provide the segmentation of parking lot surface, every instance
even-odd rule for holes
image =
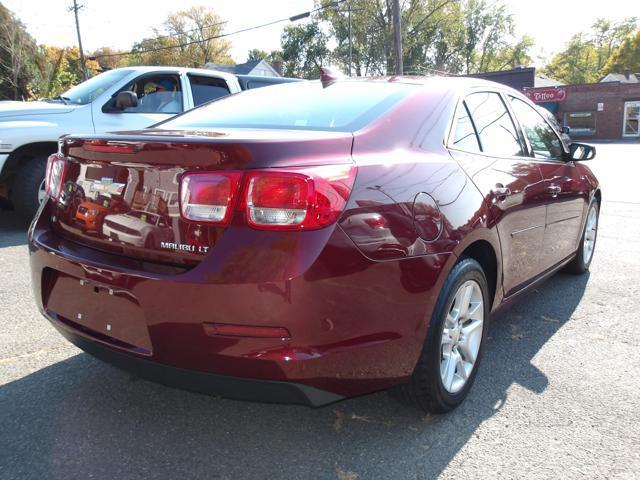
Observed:
[[[481,369],[468,399],[458,410],[444,416],[428,416],[398,403],[384,391],[320,408],[240,402],[184,392],[141,380],[92,358],[66,342],[37,312],[30,288],[25,226],[10,212],[0,212],[0,479],[142,478],[286,479],[469,478],[640,478],[640,195],[640,144],[598,144],[598,158],[589,164],[601,180],[604,198],[597,246],[590,274],[579,277],[560,273],[492,322]]]

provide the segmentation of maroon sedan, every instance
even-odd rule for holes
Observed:
[[[564,267],[579,273],[588,270],[595,246],[601,195],[596,177],[580,162],[594,157],[592,146],[563,143],[559,133],[522,94],[506,87],[474,79],[426,78],[298,83],[249,91],[210,103],[145,130],[108,135],[63,138],[59,153],[49,158],[47,181],[48,195],[30,229],[30,257],[34,291],[40,310],[67,339],[98,358],[163,383],[234,398],[319,405],[391,387],[428,412],[445,412],[463,402],[477,374],[491,313]],[[88,193],[123,184],[112,196],[145,216],[166,219],[142,242],[125,241],[140,232],[133,223],[119,234],[111,230],[89,235],[74,225],[72,207],[59,201],[62,184],[75,183]]]

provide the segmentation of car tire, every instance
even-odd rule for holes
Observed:
[[[40,205],[39,193],[43,181],[45,177],[47,158],[46,156],[38,156],[27,160],[18,172],[13,185],[11,199],[15,210],[26,220],[30,221],[35,215]]]
[[[576,274],[582,274],[587,272],[593,259],[596,244],[599,221],[599,201],[594,197],[589,207],[578,250],[574,259],[566,266],[566,271]]]
[[[464,401],[474,381],[477,374],[488,329],[489,309],[490,302],[486,277],[480,264],[472,258],[462,258],[450,272],[443,286],[435,306],[422,352],[410,380],[394,389],[393,393],[404,403],[420,408],[428,413],[445,413],[454,409]],[[451,321],[457,309],[459,317],[463,320],[458,297],[462,289],[465,293],[468,286],[473,288],[472,298],[476,299],[481,298],[482,304],[476,307],[475,318],[482,317],[481,326],[475,326],[473,332],[477,350],[473,359],[470,370],[464,362],[464,355],[458,353],[462,359],[462,364],[455,363],[453,375],[458,375],[458,389],[451,388],[454,384],[449,382],[449,363],[452,359],[455,348],[443,343],[450,341]],[[461,333],[459,339],[461,344],[465,336]],[[447,357],[446,349],[450,349]],[[461,368],[458,374],[458,364]]]

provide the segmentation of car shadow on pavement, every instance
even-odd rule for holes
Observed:
[[[15,212],[3,210],[0,210],[0,248],[22,245],[27,244],[27,235],[28,223],[17,215]]]
[[[441,473],[484,421],[498,413],[508,400],[509,390],[516,384],[538,395],[548,387],[548,377],[531,363],[534,357],[569,319],[582,298],[589,277],[558,274],[492,323],[480,373],[467,401],[449,415],[429,416],[400,404],[384,392],[351,399],[318,409],[296,406],[242,402],[179,391],[139,379],[100,362],[85,354],[79,354],[0,387],[0,460],[4,479],[51,478],[357,478],[432,478]]]

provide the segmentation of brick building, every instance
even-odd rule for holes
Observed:
[[[535,74],[535,68],[520,69],[501,72],[490,72],[476,76],[508,85],[521,90],[534,102],[554,113],[561,125],[571,127],[570,136],[578,140],[583,139],[614,140],[619,139],[640,140],[640,81],[638,75],[629,72],[608,75],[600,83],[588,84],[563,85]]]
[[[530,99],[551,111],[562,125],[570,127],[570,134],[572,138],[589,138],[603,140],[626,139],[640,139],[639,123],[640,119],[640,83],[626,83],[616,81],[590,84],[581,84],[560,86],[552,88],[525,88],[524,92]]]

